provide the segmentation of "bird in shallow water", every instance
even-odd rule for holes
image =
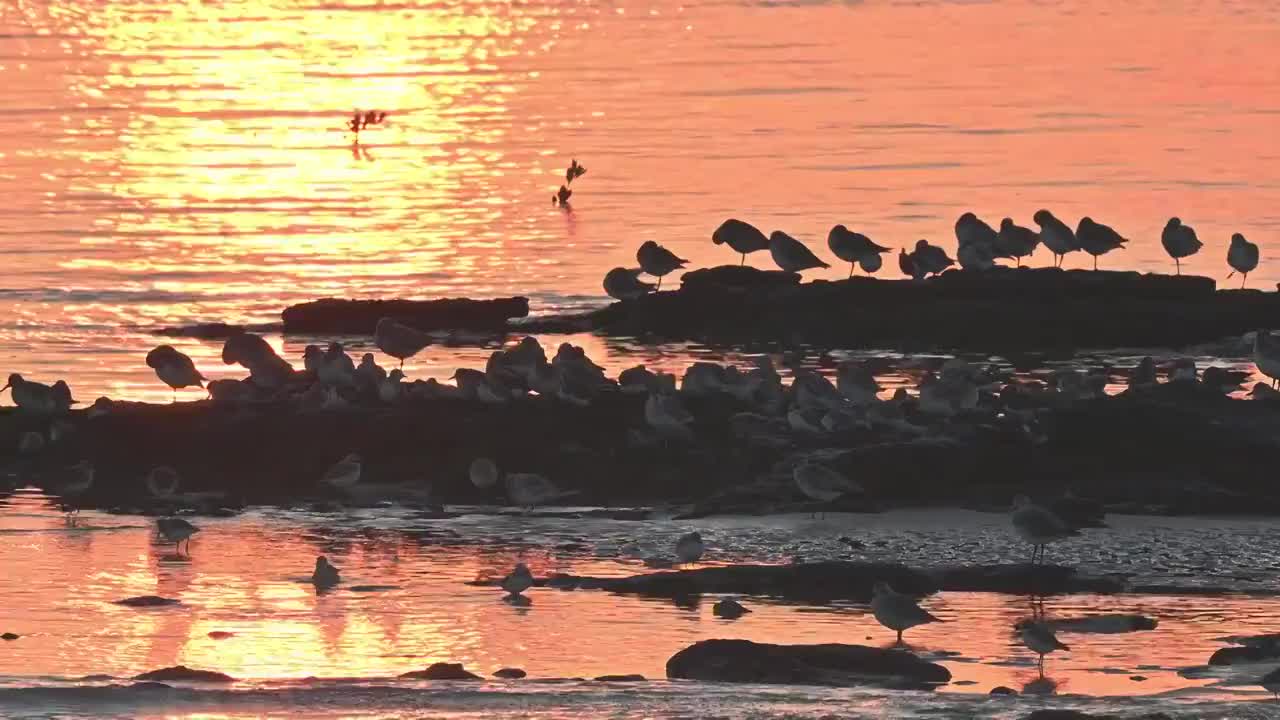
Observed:
[[[1081,219],[1076,230],[1076,237],[1080,248],[1093,257],[1093,270],[1097,270],[1097,258],[1109,252],[1123,247],[1128,241],[1110,227],[1096,222],[1086,216]]]
[[[1033,219],[1040,227],[1040,239],[1055,257],[1055,267],[1060,267],[1065,258],[1066,254],[1080,249],[1076,236],[1070,227],[1057,218],[1049,210],[1041,209],[1034,214]]]
[[[399,367],[402,368],[405,360],[415,355],[431,343],[430,336],[421,331],[403,324],[389,317],[382,317],[378,322],[375,328],[374,341],[376,347],[386,354],[400,361]]]
[[[1070,650],[1068,646],[1060,642],[1051,628],[1042,622],[1033,620],[1024,620],[1016,626],[1023,644],[1038,655],[1038,666],[1040,674],[1043,678],[1044,672],[1044,656],[1057,650]]]
[[[829,232],[828,239],[828,247],[835,256],[844,261],[850,263],[850,269],[849,278],[853,273],[855,264],[861,264],[864,259],[872,256],[876,259],[870,263],[877,269],[880,265],[879,253],[890,252],[890,249],[876,244],[868,237],[862,234],[848,230],[844,225],[835,225]]]
[[[1180,275],[1180,263],[1181,259],[1194,255],[1200,250],[1203,244],[1198,238],[1193,228],[1182,223],[1178,217],[1172,217],[1168,221],[1161,234],[1161,243],[1166,252],[1176,261],[1176,274]]]
[[[566,185],[571,184],[576,179],[580,177],[586,173],[586,168],[578,163],[577,159],[571,159],[571,163],[566,170],[565,177]]]
[[[782,271],[799,273],[804,270],[819,268],[830,268],[828,264],[822,261],[800,241],[781,231],[774,231],[769,238],[769,251],[774,262]]]
[[[183,541],[187,542],[187,551],[190,555],[189,541],[191,536],[201,530],[185,519],[173,517],[157,518],[157,527],[159,532],[167,541],[175,543],[175,554],[180,554],[180,546]]]
[[[700,534],[696,532],[691,532],[681,536],[677,541],[675,547],[676,555],[680,564],[685,565],[697,563],[705,553],[705,545]]]
[[[1033,503],[1025,494],[1014,497],[1011,521],[1016,533],[1024,540],[1033,546],[1032,565],[1043,561],[1044,551],[1049,543],[1062,539],[1080,535],[1079,531],[1065,523],[1054,512]]]
[[[170,387],[173,392],[173,398],[176,402],[176,390],[192,386],[203,388],[203,383],[207,380],[196,368],[191,358],[187,355],[169,345],[160,345],[149,352],[146,357],[146,364],[153,369],[160,380]]]
[[[722,223],[712,234],[713,243],[717,245],[726,244],[742,256],[740,265],[745,265],[746,254],[769,249],[769,241],[762,231],[750,224],[740,220],[730,218]]]
[[[679,257],[664,247],[653,241],[647,241],[639,247],[636,256],[637,262],[645,273],[658,278],[657,290],[660,289],[662,280],[664,276],[686,265],[688,261]]]
[[[655,291],[655,285],[638,279],[638,275],[644,271],[640,268],[628,269],[630,268],[615,267],[605,274],[602,286],[609,297],[622,301],[635,299]]]
[[[1280,380],[1280,339],[1272,335],[1267,330],[1259,329],[1254,334],[1253,354],[1255,364],[1259,372],[1271,379],[1273,389]]]
[[[559,189],[552,199],[553,205],[559,205],[560,207],[567,208],[569,207],[569,200],[572,195],[572,191],[565,185],[561,185]]]
[[[1032,255],[1041,241],[1039,234],[1027,228],[1018,225],[1010,218],[1006,217],[1002,219],[996,243],[1000,251],[1015,258],[1016,264],[1020,268],[1022,258]]]
[[[1258,245],[1247,240],[1239,233],[1234,233],[1231,238],[1227,258],[1228,265],[1232,268],[1232,272],[1226,277],[1231,278],[1236,272],[1243,274],[1241,288],[1243,289],[1247,281],[1247,275],[1255,269],[1259,262],[1259,250]]]
[[[878,582],[873,586],[871,604],[873,616],[883,626],[897,632],[896,645],[903,645],[903,632],[916,626],[942,621],[919,606],[915,599],[910,596],[896,592],[886,582]]]
[[[95,472],[92,464],[87,459],[70,466],[56,470],[46,477],[42,483],[46,491],[59,497],[68,521],[72,521],[74,517],[78,515],[79,509],[74,503],[89,492],[93,485]]]
[[[534,578],[528,567],[523,563],[517,563],[512,572],[502,579],[500,586],[507,594],[508,598],[519,596],[534,585]]]
[[[318,590],[325,590],[334,587],[340,583],[340,573],[338,569],[329,563],[325,556],[318,556],[315,562],[315,565],[311,581]]]

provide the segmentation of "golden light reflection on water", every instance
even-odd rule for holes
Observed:
[[[543,546],[449,540],[483,530],[483,518],[428,525],[415,531],[373,529],[386,520],[274,518],[260,513],[224,520],[202,519],[188,559],[176,559],[145,518],[85,513],[79,528],[68,528],[37,494],[10,497],[0,514],[0,563],[23,582],[0,585],[0,627],[24,636],[0,654],[0,676],[73,678],[103,673],[119,677],[177,664],[226,672],[244,683],[305,678],[386,678],[439,661],[459,662],[485,675],[501,667],[522,667],[535,677],[569,677],[631,672],[661,679],[668,656],[697,640],[716,637],[783,643],[841,642],[887,646],[893,639],[860,605],[809,607],[744,597],[753,613],[734,623],[712,617],[713,597],[676,602],[585,591],[532,590],[529,607],[512,607],[492,588],[470,586],[467,581],[504,572],[517,560],[528,562],[541,577],[554,572],[617,576],[645,571],[637,561],[564,554]],[[1050,619],[1099,613],[1141,613],[1159,618],[1159,630],[1131,635],[1062,635],[1073,650],[1050,656],[1046,667],[1060,694],[1148,695],[1208,684],[1178,676],[1181,667],[1203,664],[1225,635],[1272,631],[1280,610],[1269,597],[1057,596],[1043,603]],[[924,604],[946,622],[910,630],[908,640],[920,654],[952,653],[941,659],[955,675],[945,692],[984,693],[998,684],[1021,688],[1039,681],[1032,654],[1012,634],[1013,624],[1034,612],[1028,598],[978,593],[941,593]],[[344,585],[319,596],[305,579],[318,553],[325,553],[343,569]],[[142,593],[180,599],[178,607],[143,609],[116,606],[113,601]],[[530,536],[559,532],[554,525],[534,525]],[[631,522],[639,543],[651,525]],[[390,590],[359,592],[356,585],[390,585]],[[233,633],[228,639],[213,639],[212,632]]]

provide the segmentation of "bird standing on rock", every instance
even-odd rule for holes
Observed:
[[[821,268],[830,268],[828,264],[822,261],[801,242],[782,231],[774,231],[769,237],[769,248],[771,256],[776,265],[784,271],[798,273],[806,269]]]
[[[938,275],[955,264],[955,260],[948,256],[946,252],[942,247],[930,244],[927,240],[919,239],[916,244],[912,254],[914,261],[923,273]]]
[[[1094,260],[1093,269],[1097,270],[1097,257],[1116,249],[1122,248],[1128,241],[1109,226],[1098,223],[1086,216],[1081,219],[1076,231],[1076,236],[1079,247],[1092,256]]]
[[[146,364],[154,370],[158,378],[173,390],[175,402],[177,389],[193,386],[203,388],[203,382],[207,380],[196,368],[191,358],[169,345],[160,345],[149,352],[146,357]]]
[[[1034,214],[1033,219],[1040,227],[1040,237],[1044,245],[1055,255],[1055,267],[1060,267],[1067,253],[1080,250],[1075,234],[1070,227],[1057,218],[1049,210],[1041,209]]]
[[[1162,245],[1168,254],[1176,261],[1176,274],[1180,275],[1180,259],[1196,254],[1204,244],[1198,238],[1193,228],[1182,223],[1180,219],[1172,216],[1167,223],[1162,233],[1161,238]]]
[[[997,245],[1000,251],[1015,258],[1017,266],[1020,267],[1022,258],[1032,255],[1041,241],[1040,235],[1028,228],[1016,225],[1010,217],[1002,218],[1000,229],[997,235]]]
[[[38,382],[26,380],[21,374],[13,373],[9,375],[7,383],[0,390],[11,389],[14,404],[24,412],[40,415],[52,415],[57,412],[59,404],[54,392],[51,387]]]
[[[841,224],[835,226],[829,231],[828,240],[828,247],[835,256],[844,261],[850,263],[850,278],[853,273],[855,264],[861,264],[864,258],[875,256],[874,266],[879,268],[879,253],[889,252],[889,248],[878,245],[865,235],[851,231]]]
[[[415,355],[431,343],[430,336],[421,331],[403,324],[389,317],[382,317],[375,326],[374,343],[384,353],[400,361],[401,370],[405,360]]]
[[[603,288],[608,296],[617,300],[632,300],[655,291],[655,284],[644,282],[637,277],[644,270],[640,268],[633,269],[617,267],[610,270],[604,277]]]
[[[657,287],[660,291],[662,277],[684,266],[688,261],[679,257],[664,247],[653,241],[645,241],[638,250],[636,255],[637,261],[644,272],[659,279]]]
[[[898,259],[899,270],[905,275],[916,281],[924,279],[928,273],[918,261],[914,253],[909,254],[904,249],[900,249]]]
[[[699,532],[691,532],[681,536],[677,541],[676,546],[676,554],[679,561],[682,565],[687,565],[695,563],[699,561],[705,552],[705,545]]]
[[[1243,275],[1241,287],[1243,289],[1247,280],[1247,275],[1257,267],[1259,260],[1259,249],[1257,244],[1248,241],[1239,232],[1232,235],[1227,257],[1227,261],[1232,270],[1228,277],[1229,278],[1239,271]]]
[[[713,243],[717,245],[725,244],[743,256],[739,265],[744,265],[747,254],[769,248],[769,240],[759,229],[748,223],[736,219],[730,218],[720,225],[712,234]]]

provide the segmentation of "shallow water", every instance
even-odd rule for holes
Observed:
[[[1261,594],[1204,596],[1169,594],[1049,597],[1042,604],[1050,619],[1101,613],[1142,613],[1159,619],[1156,631],[1113,635],[1062,633],[1072,651],[1049,656],[1046,682],[1039,680],[1034,656],[1018,643],[1011,626],[1034,611],[1030,598],[982,593],[940,593],[923,604],[946,622],[909,631],[911,648],[950,667],[954,682],[935,693],[783,687],[730,687],[665,681],[623,686],[562,679],[634,672],[661,681],[668,656],[702,638],[740,638],[779,643],[841,642],[888,645],[893,639],[859,603],[811,606],[762,598],[741,598],[753,612],[735,622],[716,619],[711,611],[715,596],[679,602],[579,590],[533,589],[529,607],[510,606],[495,588],[469,584],[478,578],[497,577],[522,560],[540,577],[553,572],[617,576],[645,572],[644,559],[669,557],[675,536],[697,526],[709,543],[707,563],[784,562],[799,557],[900,560],[914,566],[1015,560],[1025,555],[1001,515],[953,511],[897,512],[874,516],[731,518],[686,522],[498,516],[480,510],[449,520],[425,519],[414,510],[394,507],[322,513],[307,510],[257,509],[231,519],[202,519],[187,559],[157,538],[150,518],[84,512],[73,528],[36,491],[20,491],[0,507],[0,560],[11,580],[0,585],[0,628],[23,636],[0,648],[0,714],[65,712],[98,717],[118,702],[122,715],[195,717],[212,711],[242,718],[269,711],[336,717],[393,717],[427,706],[450,717],[504,715],[618,717],[680,716],[755,717],[818,717],[837,703],[853,717],[902,716],[1013,716],[1041,703],[1119,708],[1145,696],[1144,707],[1195,708],[1195,717],[1212,717],[1224,704],[1265,698],[1254,682],[1270,665],[1188,679],[1178,671],[1205,663],[1225,635],[1272,632],[1280,622],[1275,575],[1280,529],[1265,521],[1121,518],[1075,542],[1050,548],[1050,560],[1131,576],[1133,582],[1190,586],[1207,583]],[[82,676],[105,674],[124,684],[136,673],[176,664],[223,671],[239,679],[229,688],[169,695],[103,688],[113,680],[78,681]],[[502,667],[523,667],[531,680],[464,686],[396,681],[393,676],[438,661],[456,661],[485,676]],[[343,572],[343,585],[319,596],[306,580],[316,554],[326,554]],[[146,593],[179,599],[179,607],[141,609],[118,606],[113,601]],[[985,694],[997,684],[1062,698],[989,701]],[[1253,552],[1229,554],[1245,538]],[[214,630],[235,633],[225,640],[209,638]]]
[[[7,368],[48,380],[66,376],[81,395],[160,399],[166,395],[141,360],[156,339],[138,329],[197,321],[272,321],[285,305],[322,296],[407,297],[529,295],[540,312],[598,304],[604,270],[630,263],[640,242],[656,238],[701,267],[737,259],[709,242],[710,231],[729,214],[797,235],[826,257],[825,231],[841,221],[895,248],[925,237],[951,247],[953,218],[970,208],[994,222],[1007,213],[1028,224],[1035,209],[1047,205],[1072,222],[1086,212],[1133,237],[1134,248],[1104,258],[1103,267],[1168,271],[1158,231],[1174,212],[1198,229],[1207,246],[1185,269],[1223,278],[1226,237],[1238,230],[1262,245],[1263,262],[1250,283],[1272,288],[1280,267],[1267,259],[1278,229],[1280,57],[1274,51],[1280,8],[1268,1],[1168,3],[768,2],[600,3],[593,0],[411,0],[359,3],[301,0],[9,0],[0,4],[0,289],[0,352]],[[386,109],[392,117],[354,147],[342,125],[352,107]],[[572,214],[548,203],[571,156],[590,169],[577,183]],[[454,352],[436,347],[413,371],[458,365]],[[216,348],[181,341],[205,360]],[[844,277],[839,266],[814,277]],[[627,345],[596,341],[617,354]]]

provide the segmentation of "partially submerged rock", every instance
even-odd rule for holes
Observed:
[[[12,641],[20,639],[20,635],[10,632],[6,632],[0,635],[0,640],[8,641]]]
[[[410,679],[437,680],[479,680],[483,678],[464,669],[463,665],[459,663],[451,663],[437,662],[420,671],[413,671],[401,674],[399,678]]]
[[[519,679],[524,678],[528,675],[523,669],[517,668],[503,668],[494,672],[492,676],[504,679]]]
[[[389,317],[406,326],[423,331],[450,329],[496,330],[507,329],[509,319],[526,317],[529,312],[528,298],[509,297],[489,300],[475,300],[463,298],[428,300],[351,300],[330,298],[290,306],[282,312],[284,331],[290,333],[372,334],[379,319]]]
[[[683,649],[667,661],[667,677],[705,681],[780,684],[835,685],[839,686],[871,684],[895,687],[927,687],[948,682],[952,676],[945,667],[922,659],[906,651],[855,645],[832,644],[812,645],[781,645],[757,643],[745,640],[705,640]]]
[[[235,678],[220,672],[214,671],[194,669],[181,665],[142,673],[132,679],[139,681],[225,683],[234,682]]]
[[[614,674],[612,675],[604,675],[593,678],[595,681],[602,682],[644,682],[648,680],[645,676],[638,674]]]
[[[151,595],[145,595],[122,599],[112,602],[115,604],[130,607],[163,607],[177,605],[181,604],[181,600]]]
[[[1141,631],[1155,630],[1159,622],[1155,618],[1132,614],[1109,614],[1084,617],[1049,620],[1045,622],[1055,632],[1073,633],[1114,634]]]

